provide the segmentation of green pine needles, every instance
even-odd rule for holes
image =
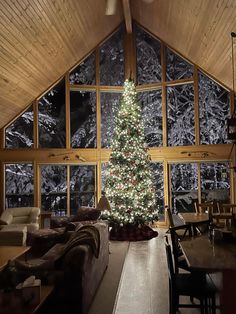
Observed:
[[[116,120],[116,125],[111,146],[112,150],[106,174],[106,181],[105,192],[111,206],[111,211],[104,211],[102,217],[107,219],[112,222],[120,225],[133,224],[141,225],[158,220],[158,208],[155,202],[155,193],[150,164],[150,158],[145,147],[144,128],[142,120],[142,114],[140,106],[137,101],[136,89],[134,83],[127,79],[124,84],[124,90],[118,114]]]

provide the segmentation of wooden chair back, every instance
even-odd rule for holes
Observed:
[[[171,247],[168,240],[168,236],[166,235],[164,238],[165,248],[166,252],[167,262],[168,270],[169,282],[173,284],[175,280],[174,279],[174,274],[175,276],[173,261],[172,256]]]
[[[173,259],[174,257],[175,272],[178,273],[179,266],[178,263],[178,255],[179,257],[182,252],[179,243],[180,240],[174,229],[175,228],[170,228],[170,232],[172,247]]]
[[[218,203],[218,207],[219,213],[228,213],[235,214],[236,212],[236,204],[228,204]]]
[[[215,294],[216,290],[207,285],[205,280],[203,281],[201,276],[198,276],[186,273],[176,273],[174,267],[171,249],[167,235],[164,239],[166,253],[168,270],[169,284],[169,307],[170,309],[169,314],[177,313],[179,308],[200,308],[201,313],[208,313],[209,309],[211,313],[216,313],[215,308]],[[190,296],[191,301],[195,297],[200,300],[200,304],[190,303],[180,303],[180,296]]]
[[[172,214],[169,206],[165,206],[165,211],[169,227],[174,227],[174,224]]]
[[[217,208],[214,202],[213,201],[209,202],[200,203],[197,201],[194,202],[194,203],[196,214],[199,214],[200,215],[204,213],[208,212],[209,216],[214,212],[215,212],[215,208]]]

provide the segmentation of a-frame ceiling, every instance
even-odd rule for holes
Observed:
[[[0,0],[0,127],[3,126],[59,78],[79,60],[83,58],[90,51],[122,22],[123,16],[121,3],[117,5],[116,15],[106,16],[106,0]],[[236,0],[154,0],[149,4],[147,0],[130,0],[132,17],[151,32],[177,51],[227,86],[232,89],[231,43],[230,32],[236,30]]]

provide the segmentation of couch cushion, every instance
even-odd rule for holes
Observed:
[[[4,221],[6,225],[10,224],[12,222],[13,218],[12,213],[11,215],[11,211],[6,210],[5,209],[1,215],[1,220],[3,223]]]
[[[0,231],[0,245],[4,245],[21,246],[25,245],[26,241],[27,232],[27,228],[25,226],[15,225],[10,225],[12,224],[3,226],[1,230]]]
[[[32,222],[37,222],[40,214],[40,208],[36,207],[32,207],[32,209],[29,216],[29,220]]]
[[[50,223],[50,227],[54,229],[55,228],[66,227],[68,223],[72,221],[74,216],[70,217],[66,216],[53,216],[55,217],[51,217]]]
[[[27,245],[31,246],[31,251],[33,255],[37,256],[41,256],[47,252],[52,247],[57,243],[65,241],[64,240],[64,236],[65,228],[52,229],[46,228],[45,229],[33,230],[28,232],[27,237]]]
[[[95,208],[91,207],[87,207],[81,206],[83,207],[80,207],[76,214],[73,218],[73,221],[78,221],[93,220],[97,220],[99,217],[101,213],[101,211]]]
[[[11,223],[14,224],[22,224],[31,222],[29,220],[29,216],[27,215],[22,215],[20,216],[13,216],[13,219]]]
[[[7,222],[4,220],[0,219],[0,225],[7,225]]]

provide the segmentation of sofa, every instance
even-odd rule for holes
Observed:
[[[24,260],[16,260],[16,266],[18,273],[22,280],[33,274],[45,284],[53,284],[55,288],[53,293],[38,313],[50,314],[57,313],[87,313],[97,289],[102,279],[104,273],[108,265],[109,257],[109,246],[108,223],[105,221],[97,221],[91,221],[75,224],[76,227],[74,231],[65,231],[65,242],[56,243],[48,252],[41,257]],[[96,240],[91,242],[91,232],[96,232],[97,235]],[[89,236],[86,240],[87,233]]]
[[[69,223],[88,221],[93,221],[98,220],[101,214],[101,210],[97,208],[93,207],[81,206],[74,215],[66,216],[57,216],[51,217],[50,224],[50,228],[55,229],[53,228],[67,227]]]

